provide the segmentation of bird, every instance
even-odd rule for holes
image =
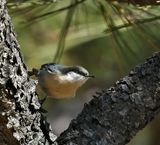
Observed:
[[[55,63],[48,63],[41,65],[41,66],[39,70],[35,69],[32,69],[32,73],[37,77],[39,86],[45,93],[48,96],[55,99],[66,99],[75,97],[78,89],[79,88],[89,79],[92,78],[94,78],[94,75],[90,75],[88,71],[83,67],[78,65],[72,66],[68,66]]]

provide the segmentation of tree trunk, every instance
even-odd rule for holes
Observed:
[[[159,85],[160,79],[160,53],[157,53],[143,64],[138,66],[125,77],[119,81],[116,82],[114,86],[109,89],[99,93],[93,99],[89,104],[86,104],[81,114],[76,119],[72,121],[68,129],[60,135],[57,141],[59,145],[124,145],[141,129],[159,112],[160,106],[160,89]],[[1,0],[0,3],[0,64],[0,95],[0,145],[39,145],[56,144],[56,142],[52,143],[56,138],[51,132],[49,125],[39,111],[41,107],[36,94],[35,91],[36,82],[29,78],[26,67],[23,62],[19,49],[19,48],[13,28],[5,6],[5,0]]]
[[[26,67],[24,63],[19,50],[19,46],[16,39],[11,22],[11,21],[5,6],[5,0],[1,0],[0,3],[0,92],[1,96],[0,105],[0,145],[16,145],[21,144],[28,145],[51,144],[51,141],[55,140],[55,136],[50,132],[49,125],[46,121],[44,117],[39,112],[41,105],[38,100],[37,96],[35,92],[36,82],[29,78]]]

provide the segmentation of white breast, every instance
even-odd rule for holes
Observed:
[[[66,98],[74,97],[78,88],[87,81],[87,77],[86,79],[84,76],[77,74],[73,72],[71,72],[64,75],[52,75],[50,74],[41,76],[39,79],[39,83],[41,87],[46,93],[47,95],[57,99]]]

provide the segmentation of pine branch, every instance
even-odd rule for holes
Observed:
[[[159,5],[160,3],[158,0],[116,0],[120,3],[126,3],[130,4],[143,6],[150,5]]]
[[[131,23],[126,23],[121,25],[115,26],[110,27],[110,28],[105,30],[106,33],[116,31],[120,29],[121,29],[133,26],[133,24],[134,24],[138,25],[147,23],[155,21],[160,19],[160,16],[154,16],[154,17],[143,19],[137,19],[136,21],[136,19]]]

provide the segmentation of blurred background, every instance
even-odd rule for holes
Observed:
[[[95,74],[96,78],[90,80],[82,87],[78,91],[76,98],[68,100],[55,100],[48,98],[44,104],[44,108],[49,111],[47,115],[48,119],[52,126],[54,133],[58,135],[67,128],[71,120],[77,116],[81,111],[85,103],[89,102],[94,94],[100,90],[109,88],[117,80],[128,74],[130,70],[138,64],[143,63],[145,59],[153,54],[153,52],[159,51],[160,45],[160,28],[159,1],[153,0],[120,0],[55,0],[8,0],[8,9],[12,19],[17,35],[18,40],[21,46],[21,51],[26,64],[29,70],[33,68],[39,68],[42,64],[52,62],[68,65],[81,65],[89,70],[90,74]],[[139,132],[133,140],[128,144],[133,145],[160,145],[160,116],[154,119],[146,128]],[[37,91],[43,99],[44,94],[38,87]]]

